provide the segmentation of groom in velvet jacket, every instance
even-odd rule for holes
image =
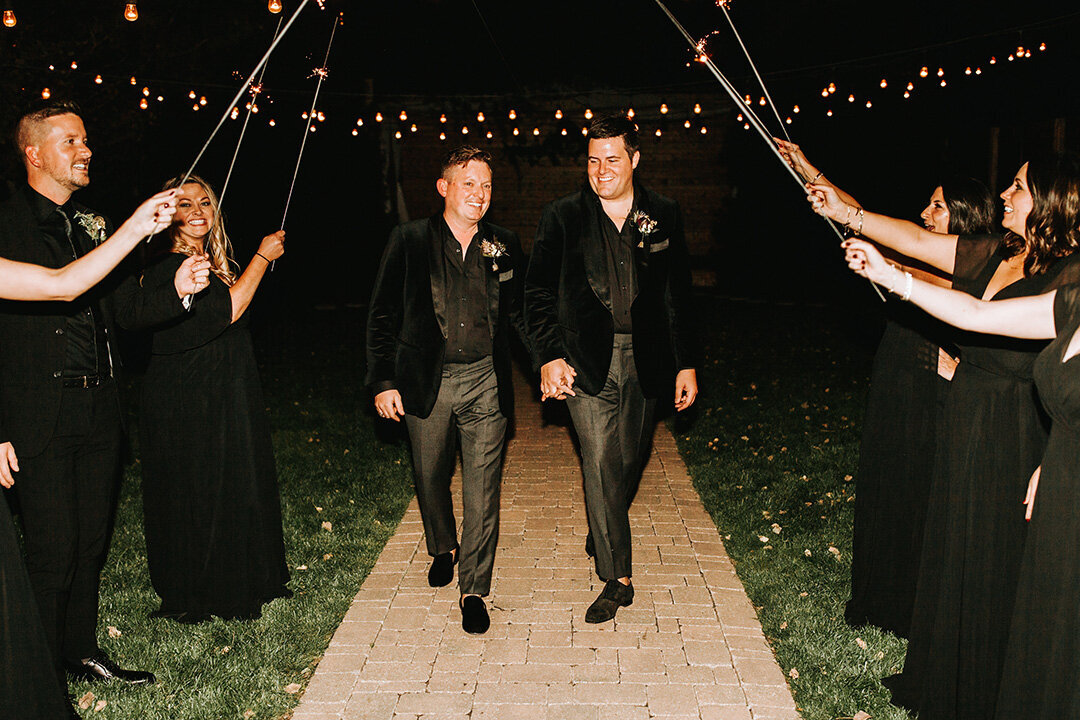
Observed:
[[[618,608],[632,603],[631,537],[628,514],[650,446],[653,413],[658,399],[674,397],[675,409],[684,411],[695,401],[697,386],[688,327],[690,281],[681,214],[677,203],[636,183],[633,176],[640,159],[637,127],[623,114],[594,119],[588,130],[587,184],[582,190],[555,201],[545,209],[538,228],[525,285],[527,323],[533,350],[541,365],[541,398],[566,400],[580,443],[589,529],[586,551],[595,557],[596,570],[606,587],[586,612],[586,622],[598,623],[613,619]]]
[[[458,564],[463,629],[474,634],[486,632],[490,623],[482,597],[489,593],[498,535],[500,486],[506,429],[513,410],[510,339],[512,329],[525,339],[521,299],[525,260],[515,233],[482,220],[492,200],[491,155],[474,147],[463,147],[448,154],[435,188],[444,199],[444,211],[428,219],[404,223],[393,230],[383,255],[370,304],[367,331],[368,384],[379,416],[396,421],[404,417],[411,441],[415,483],[429,554],[434,558],[428,575],[430,586],[445,586],[452,580],[454,564]],[[461,438],[463,519],[459,544],[451,500],[450,483]]]

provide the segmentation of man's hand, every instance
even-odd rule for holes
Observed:
[[[178,297],[183,298],[201,291],[209,285],[210,262],[207,255],[193,255],[183,262],[174,275],[174,284]]]
[[[695,401],[698,391],[696,376],[696,369],[688,368],[678,372],[675,383],[675,398],[674,403],[676,411],[683,411],[690,407]]]
[[[399,422],[404,413],[401,397],[399,391],[395,389],[390,389],[377,394],[374,399],[374,404],[377,412],[380,417]]]
[[[19,468],[16,454],[12,445],[10,442],[5,442],[0,445],[0,486],[7,488],[11,488],[14,484],[14,478],[11,472],[17,472]]]
[[[540,372],[541,381],[540,386],[543,401],[550,398],[563,401],[567,396],[576,396],[572,389],[576,372],[564,359],[558,359],[547,363],[541,367]]]

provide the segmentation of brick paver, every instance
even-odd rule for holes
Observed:
[[[520,374],[517,380],[517,430],[508,447],[502,490],[500,540],[489,607],[492,623],[488,634],[470,637],[461,630],[457,586],[433,589],[425,582],[429,562],[415,499],[362,587],[313,676],[292,720],[649,720],[785,720],[799,718],[792,696],[714,525],[693,488],[670,431],[663,424],[656,429],[653,451],[632,509],[635,599],[633,605],[619,610],[615,621],[596,626],[584,623],[585,609],[603,587],[583,549],[587,531],[580,466],[566,425],[546,422],[526,380]]]

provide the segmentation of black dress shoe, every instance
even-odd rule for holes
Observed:
[[[462,629],[469,634],[483,634],[490,628],[490,619],[483,599],[478,596],[471,595],[462,598],[459,603],[462,613]]]
[[[152,673],[145,671],[123,669],[101,652],[88,659],[89,660],[66,663],[68,673],[76,679],[91,682],[110,680],[117,680],[135,685],[146,684],[152,684],[157,680]]]
[[[588,557],[593,558],[596,556],[595,543],[591,530],[587,535],[585,543],[585,551]]]
[[[606,622],[614,618],[619,607],[632,605],[635,590],[632,585],[624,585],[617,580],[608,580],[603,590],[596,600],[591,604],[586,613],[585,619],[586,623],[594,624]]]
[[[428,578],[429,586],[434,587],[442,587],[447,585],[452,581],[454,572],[454,566],[457,561],[454,553],[449,552],[439,554],[434,557],[428,572]]]

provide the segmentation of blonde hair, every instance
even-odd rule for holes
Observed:
[[[231,286],[236,280],[239,266],[234,259],[232,245],[225,231],[223,217],[219,210],[219,203],[217,195],[209,184],[198,175],[190,175],[183,185],[196,184],[201,187],[210,201],[214,214],[211,230],[204,243],[204,252],[209,255],[212,272],[220,278],[227,285]],[[169,237],[172,242],[172,251],[191,256],[196,254],[196,249],[184,242],[180,237],[175,224],[169,228]],[[166,182],[163,189],[167,190],[180,187],[182,177],[175,177]]]

